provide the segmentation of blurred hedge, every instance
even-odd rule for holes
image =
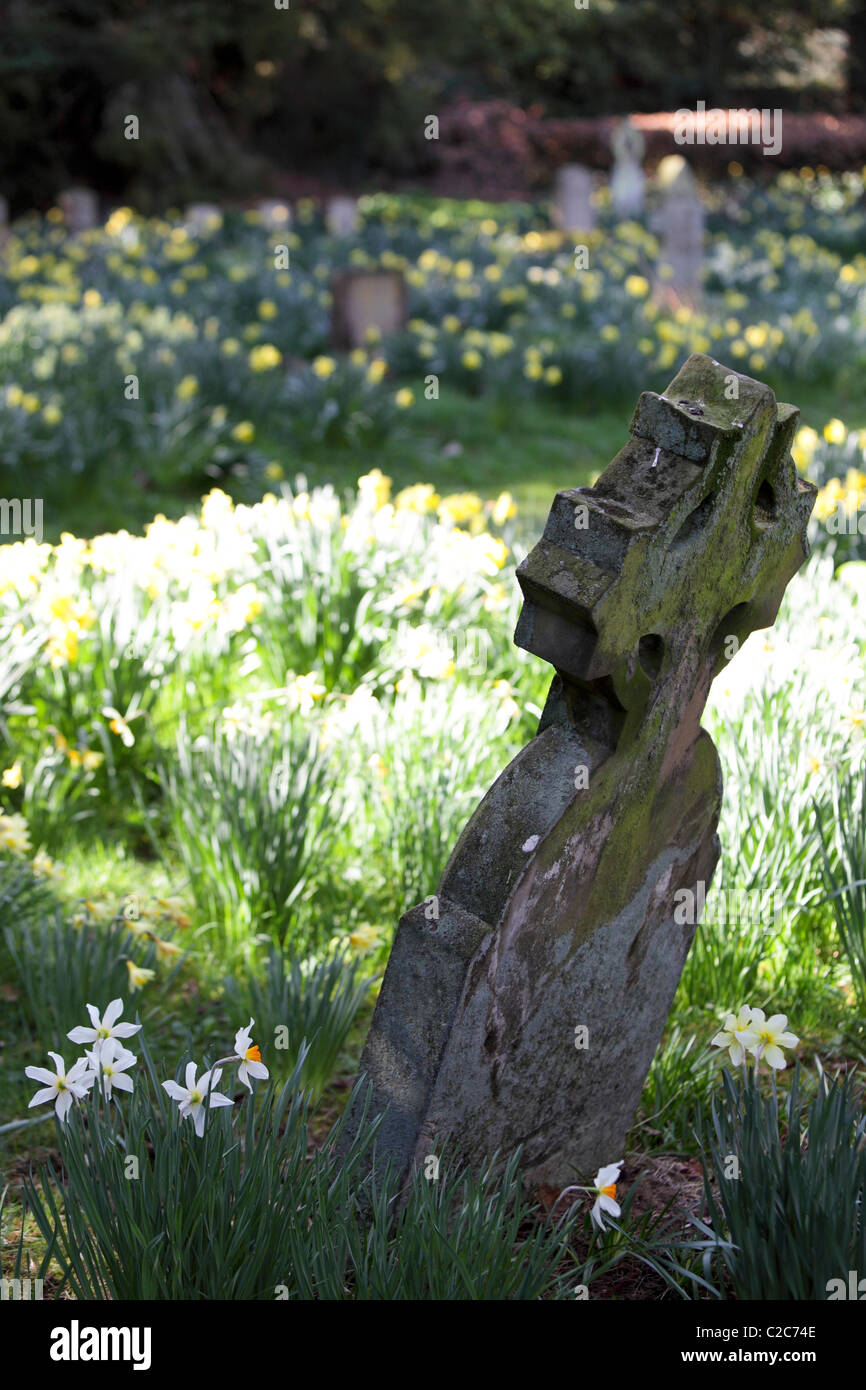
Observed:
[[[312,170],[344,182],[376,174],[413,175],[432,169],[434,152],[423,134],[424,115],[443,112],[455,96],[502,99],[523,107],[539,102],[550,117],[675,109],[703,98],[710,105],[738,104],[744,92],[796,75],[803,38],[817,24],[854,22],[861,7],[852,0],[765,0],[760,7],[738,0],[594,0],[581,10],[566,0],[436,0],[288,0],[291,8],[278,10],[272,0],[38,0],[0,0],[0,188],[17,209],[51,201],[60,186],[80,180],[149,208],[173,200],[263,191],[268,169]],[[124,139],[124,116],[139,116],[140,139]]]

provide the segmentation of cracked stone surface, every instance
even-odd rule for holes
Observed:
[[[805,533],[816,489],[797,476],[790,451],[799,411],[776,401],[770,388],[696,353],[663,393],[640,396],[625,446],[594,485],[557,493],[542,537],[516,573],[525,599],[514,640],[556,670],[537,732],[493,784],[464,829],[433,896],[401,918],[362,1059],[371,1111],[384,1116],[377,1149],[405,1174],[448,1141],[450,1154],[477,1167],[497,1150],[504,1159],[520,1144],[526,1181],[565,1186],[619,1158],[696,929],[675,920],[676,892],[710,884],[720,854],[717,827],[723,789],[718,754],[700,721],[712,680],[725,667],[733,642],[773,623],[787,584],[809,554]],[[574,1046],[578,1027],[587,1028],[586,1047]]]

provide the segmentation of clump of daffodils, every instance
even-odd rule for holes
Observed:
[[[8,815],[0,815],[0,855],[7,853],[15,857],[22,858],[31,852],[31,847],[27,825],[24,817],[19,813]]]
[[[796,1047],[800,1039],[787,1029],[787,1015],[775,1014],[768,1019],[763,1010],[744,1005],[735,1013],[726,1014],[722,1028],[711,1041],[713,1046],[727,1049],[732,1063],[736,1066],[746,1066],[749,1054],[754,1057],[757,1065],[763,1058],[774,1071],[784,1069],[787,1063],[783,1049]]]
[[[236,1065],[238,1079],[252,1093],[251,1079],[268,1079],[269,1070],[262,1062],[259,1047],[250,1040],[254,1021],[251,1017],[248,1025],[236,1033],[233,1054],[221,1059],[196,1080],[197,1065],[193,1060],[186,1066],[184,1086],[170,1079],[161,1084],[170,1097],[178,1103],[180,1119],[192,1118],[196,1135],[203,1138],[207,1109],[231,1106],[233,1100],[216,1090],[226,1065]]]
[[[123,1000],[112,1000],[101,1015],[94,1004],[86,1005],[91,1024],[75,1026],[66,1036],[78,1045],[90,1044],[68,1070],[61,1055],[52,1051],[48,1054],[54,1063],[54,1069],[32,1066],[25,1067],[25,1076],[43,1084],[29,1102],[30,1107],[53,1101],[58,1119],[64,1124],[75,1102],[83,1100],[95,1084],[107,1100],[117,1099],[116,1092],[133,1092],[134,1081],[127,1073],[139,1060],[123,1043],[141,1030],[141,1024],[122,1022]],[[237,1078],[252,1093],[252,1080],[263,1080],[269,1077],[268,1068],[262,1063],[260,1049],[250,1038],[255,1021],[251,1018],[248,1025],[235,1033],[234,1052],[197,1077],[198,1065],[192,1060],[186,1067],[183,1086],[171,1079],[161,1084],[171,1098],[177,1102],[181,1119],[192,1117],[196,1136],[203,1137],[207,1109],[232,1106],[231,1098],[217,1091],[225,1066],[237,1066]]]
[[[74,1102],[83,1099],[97,1081],[106,1098],[111,1098],[114,1090],[133,1091],[133,1081],[125,1073],[138,1059],[123,1046],[122,1040],[133,1036],[140,1031],[141,1025],[122,1022],[123,1001],[119,998],[110,1002],[101,1016],[93,1004],[86,1005],[91,1026],[78,1025],[66,1035],[74,1043],[91,1045],[67,1072],[63,1058],[58,1053],[48,1052],[55,1064],[55,1070],[30,1066],[24,1068],[27,1078],[43,1082],[42,1088],[30,1099],[29,1108],[53,1100],[58,1119],[64,1124]]]

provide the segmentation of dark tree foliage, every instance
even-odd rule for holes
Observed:
[[[345,180],[375,171],[405,175],[423,170],[431,155],[422,122],[460,92],[475,97],[499,96],[561,116],[676,108],[704,98],[710,106],[735,100],[793,66],[804,35],[848,12],[861,72],[865,5],[849,0],[829,7],[807,0],[627,0],[589,0],[585,10],[565,0],[424,0],[292,0],[286,10],[267,0],[25,0],[0,0],[0,184],[16,208],[48,202],[63,185],[79,179],[147,206],[168,200],[263,189],[269,168],[305,169]],[[140,139],[124,138],[124,116],[139,116]]]

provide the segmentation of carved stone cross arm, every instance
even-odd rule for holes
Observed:
[[[799,412],[776,401],[769,387],[695,354],[663,393],[640,396],[627,443],[594,486],[557,493],[543,536],[517,571],[525,599],[514,641],[552,664],[555,674],[537,734],[498,778],[470,819],[454,850],[435,895],[402,917],[361,1062],[372,1112],[383,1114],[378,1150],[406,1173],[449,1140],[449,1153],[473,1165],[522,1145],[526,1180],[564,1186],[619,1157],[696,928],[675,916],[676,893],[707,888],[717,864],[721,777],[716,749],[699,723],[712,680],[751,630],[773,624],[787,583],[809,554],[805,533],[816,490],[797,476],[789,451]]]

